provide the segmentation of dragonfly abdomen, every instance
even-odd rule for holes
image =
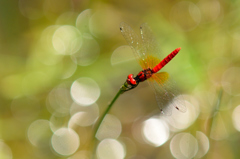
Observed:
[[[152,73],[156,73],[161,69],[169,62],[175,57],[180,50],[182,48],[178,48],[173,51],[166,57],[157,65],[152,69]]]

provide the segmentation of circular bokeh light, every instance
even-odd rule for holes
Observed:
[[[131,46],[125,45],[123,46],[121,46],[115,49],[112,54],[111,59],[111,63],[112,65],[116,65],[122,63],[133,60],[134,58],[135,60],[135,58],[130,47]]]
[[[72,155],[78,149],[80,144],[80,140],[78,134],[73,130],[69,128],[61,128],[54,132],[54,133],[51,140],[52,146],[53,148],[58,154],[63,155]]]
[[[9,146],[2,141],[0,139],[0,158],[3,159],[12,159],[13,157],[12,156],[12,152]]]
[[[36,146],[40,146],[40,147],[49,145],[50,135],[51,137],[52,133],[50,129],[50,124],[48,120],[39,119],[30,124],[29,128],[28,129],[28,133],[27,131],[28,138],[32,145]]]
[[[181,133],[176,135],[172,138],[172,139],[170,143],[170,148],[172,155],[176,158],[186,159],[187,158],[193,158],[196,154],[198,150],[198,143],[195,137],[188,133]]]
[[[81,48],[74,54],[72,55],[73,61],[77,64],[82,66],[86,66],[91,64],[95,62],[99,56],[100,50],[99,44],[97,42],[90,34],[85,33],[83,37],[83,40]]]
[[[87,33],[91,32],[89,30],[89,21],[92,15],[92,11],[91,9],[87,9],[83,11],[78,15],[78,16],[76,20],[76,27],[83,33]]]
[[[78,29],[72,26],[68,25],[64,25],[64,26],[59,27],[55,32],[52,38],[52,43],[54,48],[59,54],[68,55],[74,54],[76,52],[80,49],[82,42],[82,36]]]
[[[162,145],[168,140],[169,136],[169,130],[166,123],[162,120],[157,118],[151,118],[147,120],[146,120],[143,125],[143,134],[146,139],[146,141],[152,145],[157,147]]]
[[[102,141],[101,141],[98,146],[97,149],[97,155],[99,158],[100,159],[123,159],[125,157],[125,153],[123,145],[118,141],[114,139],[106,139]]]
[[[107,114],[104,119],[97,132],[96,137],[100,140],[102,140],[108,138],[118,138],[122,131],[122,126],[120,120],[114,116],[109,114]]]
[[[85,106],[78,105],[77,103],[73,103],[70,110],[71,117],[68,124],[68,127],[73,127],[71,126],[78,125],[83,127],[85,126],[89,126],[93,124],[97,119],[99,115],[99,109],[97,104],[95,103],[91,105]]]
[[[100,95],[100,89],[98,85],[94,80],[90,78],[82,77],[73,82],[72,86],[71,87],[71,95],[74,101],[79,104],[82,105],[89,105],[94,103],[95,102],[96,102]]]
[[[201,18],[201,13],[198,7],[193,2],[187,1],[181,1],[173,6],[171,10],[170,17],[172,24],[178,28],[183,31],[190,31],[194,29],[195,27],[199,25]]]
[[[196,138],[198,142],[198,151],[195,157],[198,158],[202,158],[209,150],[210,145],[208,137],[202,132],[198,131],[196,133]]]

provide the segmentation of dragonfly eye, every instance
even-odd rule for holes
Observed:
[[[134,79],[127,79],[127,83],[130,85],[134,86],[138,84],[136,80]]]
[[[130,84],[133,85],[137,85],[137,83],[135,79],[133,78],[131,79],[130,80]]]
[[[133,74],[129,74],[128,77],[128,79],[133,79]]]
[[[133,85],[137,85],[137,81],[134,79],[133,74],[129,74],[127,79],[127,83],[130,85],[135,86]]]

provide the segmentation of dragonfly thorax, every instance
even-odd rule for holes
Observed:
[[[135,77],[133,77],[133,74],[128,75],[127,83],[133,86],[139,85],[137,84],[140,82],[142,82],[151,77],[152,75],[153,74],[151,69],[149,68],[147,69],[142,70],[144,71],[139,72],[137,76]]]
[[[146,69],[142,70],[144,71],[139,72],[139,74],[135,77],[135,81],[136,80],[140,82],[143,82],[144,81],[152,76],[152,72],[150,68]]]

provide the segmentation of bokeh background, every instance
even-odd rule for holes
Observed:
[[[11,1],[1,0],[0,5],[0,159],[7,159],[86,159],[90,158],[109,159],[125,159],[192,158],[239,158],[240,132],[240,8],[240,2],[236,0],[227,1],[221,0],[172,1],[118,0],[107,1],[73,0],[21,0]],[[161,49],[158,57],[162,58],[177,47],[182,47],[180,53],[162,70],[169,72],[176,83],[175,88],[184,96],[187,113],[181,113],[174,110],[171,116],[164,116],[160,114],[153,92],[146,82],[142,83],[135,89],[125,93],[120,96],[105,119],[96,136],[98,140],[93,140],[94,125],[97,119],[104,111],[130,73],[136,74],[141,70],[130,49],[120,32],[119,25],[122,21],[127,22],[137,33],[141,23],[147,22],[155,35]]]

